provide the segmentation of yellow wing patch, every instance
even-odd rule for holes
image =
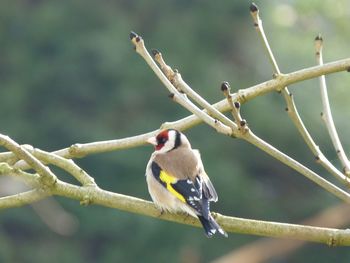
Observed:
[[[177,198],[181,201],[185,203],[186,203],[186,201],[183,195],[182,195],[173,188],[171,184],[173,184],[177,182],[177,179],[174,177],[165,172],[166,171],[161,170],[160,173],[159,177],[161,181],[165,183],[166,185],[167,190],[171,193]]]

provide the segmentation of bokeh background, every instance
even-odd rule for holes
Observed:
[[[0,4],[0,132],[8,135],[20,143],[27,143],[46,150],[56,150],[72,144],[127,137],[156,129],[165,121],[172,121],[187,116],[188,112],[167,98],[168,93],[142,59],[134,51],[128,34],[132,29],[144,37],[147,47],[159,49],[169,64],[179,69],[184,79],[198,92],[213,103],[223,98],[219,88],[222,81],[229,81],[233,90],[245,88],[271,78],[272,70],[252,23],[249,11],[250,1],[197,1],[125,0],[121,1],[71,0],[52,1],[32,0],[2,0]],[[77,201],[57,198],[30,206],[0,211],[0,262],[209,262],[258,239],[258,237],[231,233],[228,239],[217,237],[208,240],[200,229],[97,206],[82,207]],[[341,202],[300,175],[247,143],[223,137],[205,125],[200,125],[186,132],[194,147],[200,149],[205,166],[219,194],[219,202],[213,205],[213,210],[230,216],[297,223]],[[350,2],[346,0],[332,1],[275,0],[271,1],[257,1],[269,40],[282,72],[288,72],[315,65],[313,38],[320,32],[324,38],[324,61],[330,61],[349,57]],[[283,98],[276,92],[256,99],[243,106],[242,113],[256,134],[330,180],[334,181],[325,171],[315,164],[313,157],[286,114]],[[76,161],[92,175],[101,188],[150,200],[143,172],[153,148],[145,146],[121,151],[90,156]],[[336,166],[340,166],[320,117],[321,102],[317,80],[310,80],[290,86],[302,118],[321,149]],[[335,121],[345,149],[349,151],[349,89],[350,73],[339,73],[327,77],[331,103]],[[299,262],[350,262],[350,250],[345,247],[331,248],[324,245],[307,243],[300,249],[267,261],[284,263]],[[12,191],[13,182],[1,180],[2,195]],[[58,173],[65,180],[72,180],[66,174]]]

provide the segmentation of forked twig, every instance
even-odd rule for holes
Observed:
[[[144,45],[144,40],[140,36],[131,31],[130,38],[135,47],[136,52],[142,56],[146,62],[151,68],[158,77],[169,91],[170,91],[171,95],[170,97],[194,114],[200,118],[206,123],[215,129],[219,132],[231,136],[232,134],[232,129],[226,125],[213,118],[200,109],[189,100],[187,98],[184,94],[179,92],[159,68],[150,55]]]
[[[324,155],[316,144],[308,131],[305,126],[299,114],[297,109],[292,95],[288,90],[287,86],[283,86],[280,90],[287,104],[286,111],[304,140],[314,155],[317,162],[319,163],[329,172],[348,187],[350,187],[350,182],[349,178],[339,171]],[[268,57],[271,62],[273,69],[275,78],[279,78],[284,75],[281,73],[272,51],[269,44],[266,36],[264,32],[262,21],[259,15],[259,10],[256,4],[252,3],[250,9],[251,15],[254,21],[254,25],[257,32],[267,52]]]
[[[10,137],[0,134],[0,145],[6,148],[15,154],[18,158],[23,160],[27,162],[41,177],[41,179],[46,186],[50,186],[54,184],[55,184],[57,178],[56,177],[51,171],[48,167],[43,164],[32,155],[29,151],[24,148],[26,147],[21,146],[10,138]]]
[[[30,152],[37,158],[44,163],[49,164],[51,164],[58,167],[67,172],[77,179],[82,185],[87,186],[96,186],[96,184],[93,178],[85,171],[77,165],[76,165],[74,161],[70,159],[67,159],[63,157],[35,148],[31,147],[33,148],[27,150]],[[14,167],[16,168],[16,164]]]
[[[181,75],[177,70],[173,70],[170,66],[166,64],[163,58],[161,53],[157,50],[153,50],[152,53],[156,62],[157,62],[165,75],[168,79],[174,86],[179,92],[184,93],[202,107],[207,110],[207,114],[219,120],[224,124],[232,128],[232,129],[236,129],[237,127],[234,122],[233,122],[218,110],[209,103],[196,92],[182,79]]]

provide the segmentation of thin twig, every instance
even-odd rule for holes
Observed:
[[[36,188],[40,188],[41,185],[40,180],[40,175],[36,174],[33,174],[25,172],[20,169],[15,168],[5,162],[0,162],[0,175],[3,176],[10,176],[13,178],[21,181],[32,187]]]
[[[78,180],[82,185],[87,186],[96,186],[96,184],[93,178],[85,171],[77,165],[75,164],[73,160],[62,157],[55,154],[44,151],[36,148],[31,148],[33,149],[28,149],[34,156],[43,162],[48,164],[52,164],[64,170],[70,174]]]
[[[5,209],[9,208],[18,207],[36,202],[50,196],[50,193],[41,189],[33,189],[35,190],[30,190],[25,192],[9,196],[1,197],[0,198],[0,209]]]
[[[18,158],[11,152],[1,152],[0,155],[0,162],[14,163],[18,161]]]
[[[56,177],[47,166],[44,165],[27,150],[26,151],[25,147],[21,146],[9,137],[4,135],[0,134],[0,145],[6,148],[15,154],[18,158],[23,160],[27,162],[27,164],[35,170],[41,177],[41,179],[46,186],[50,186],[54,184],[57,178]]]
[[[350,194],[349,194],[335,185],[326,180],[311,170],[295,160],[277,149],[263,140],[257,136],[249,129],[247,125],[244,125],[245,131],[240,133],[238,137],[243,139],[254,145],[265,152],[272,156],[281,162],[297,171],[329,192],[348,203],[350,203]],[[232,103],[230,103],[231,107],[232,107],[232,111],[236,111],[236,106]],[[238,115],[237,111],[233,115]],[[237,118],[241,118],[240,113]],[[227,88],[226,82],[224,87]],[[244,124],[247,122],[243,120]]]
[[[195,101],[199,105],[205,109],[206,109],[208,114],[219,120],[224,124],[232,128],[233,129],[237,129],[237,127],[234,122],[233,122],[218,110],[209,103],[190,87],[182,78],[181,74],[177,70],[173,70],[170,66],[166,64],[161,53],[157,50],[153,50],[152,53],[156,62],[159,64],[163,72],[168,79],[174,86],[177,90],[184,93]]]
[[[275,73],[279,74],[281,73],[279,69],[278,65],[276,61],[265,34],[264,31],[264,29],[262,24],[262,20],[260,19],[258,6],[254,3],[252,3],[250,7],[250,13],[252,17],[254,22],[254,26],[259,34],[263,43],[264,47],[265,48],[268,55],[268,57],[274,69]]]
[[[311,170],[295,160],[264,141],[254,134],[249,130],[240,137],[242,138],[259,148],[283,163],[288,166],[292,168],[312,181],[329,192],[333,194],[342,200],[350,204],[350,194],[341,189],[320,176]]]
[[[325,77],[324,75],[319,77],[321,95],[323,107],[322,118],[324,121],[330,136],[335,149],[338,156],[343,166],[343,171],[349,178],[350,174],[350,164],[349,160],[346,155],[338,135],[333,119],[329,101]],[[322,53],[323,49],[323,39],[319,34],[315,39],[315,47],[316,53],[315,51],[316,58],[318,65],[323,65],[323,57]]]
[[[278,91],[287,86],[293,84],[320,76],[342,71],[349,71],[350,67],[350,58],[345,59],[327,63],[321,66],[315,66],[299,70],[291,73],[285,74],[281,74],[268,81],[243,89],[239,90],[238,93],[233,94],[233,101],[239,101],[241,104],[268,93],[274,91]],[[239,97],[235,98],[235,95]]]
[[[136,52],[141,55],[146,62],[165,86],[170,92],[173,99],[191,112],[196,115],[206,123],[215,129],[219,132],[229,136],[233,134],[231,128],[224,124],[217,125],[218,121],[210,116],[200,109],[189,100],[188,100],[186,96],[178,91],[168,79],[154,61],[150,55],[145,47],[143,39],[133,31],[130,35],[131,40],[135,47]]]
[[[289,91],[286,84],[285,86],[281,86],[281,91],[286,102],[287,106],[286,111],[304,140],[314,155],[317,162],[321,164],[324,168],[336,178],[348,187],[350,187],[350,183],[348,178],[338,170],[335,166],[330,163],[321,151],[314,141],[301,119],[297,109],[292,95]],[[250,12],[254,21],[254,25],[257,32],[266,50],[274,71],[274,76],[278,79],[284,76],[281,73],[272,51],[269,44],[266,36],[264,32],[262,21],[259,15],[259,9],[253,2],[250,7]]]
[[[221,122],[216,119],[213,118],[206,113],[206,112],[202,111],[195,105],[189,100],[185,100],[181,99],[182,95],[176,94],[171,94],[170,96],[173,101],[179,104],[190,111],[195,114],[199,117],[205,122],[211,126],[217,131],[225,135],[232,136],[233,132],[230,128]],[[197,113],[194,112],[197,111]],[[193,111],[190,110],[192,109]]]
[[[233,102],[232,96],[230,91],[230,87],[229,83],[225,81],[226,82],[223,82],[221,86],[221,90],[225,96],[229,105],[231,109],[231,113],[233,117],[236,122],[236,125],[240,128],[238,128],[240,132],[245,132],[249,129],[248,128],[246,121],[242,119],[240,112],[240,103],[237,101]]]

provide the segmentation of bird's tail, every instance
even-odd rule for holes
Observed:
[[[219,225],[210,214],[208,219],[204,218],[206,217],[200,216],[198,214],[198,219],[199,219],[204,229],[207,236],[207,237],[211,237],[217,232],[226,237],[228,237],[228,235]]]

